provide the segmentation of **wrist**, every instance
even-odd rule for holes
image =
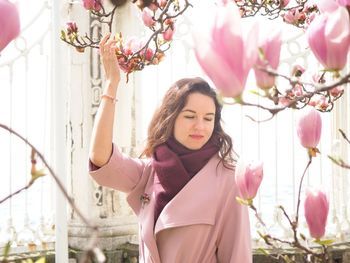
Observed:
[[[110,94],[108,95],[115,97],[119,83],[119,81],[115,81],[107,80],[105,84],[104,92],[102,93],[106,94]]]

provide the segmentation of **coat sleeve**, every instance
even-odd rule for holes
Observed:
[[[139,159],[135,158],[131,158],[123,154],[118,150],[117,146],[113,144],[112,154],[109,160],[105,165],[101,167],[97,167],[92,164],[90,159],[89,172],[90,174],[97,183],[103,186],[109,187],[120,191],[128,193],[134,189],[140,179],[145,166],[145,162]]]
[[[252,259],[251,240],[249,216],[247,207],[240,204],[236,201],[237,186],[233,183],[230,193],[226,198],[226,202],[223,208],[222,215],[220,222],[217,245],[217,257],[219,263],[252,263]]]

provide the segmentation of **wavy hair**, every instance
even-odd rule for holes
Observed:
[[[198,77],[196,78],[187,78],[181,79],[174,83],[166,93],[160,106],[155,112],[148,128],[148,136],[146,146],[142,152],[141,156],[151,157],[153,154],[157,146],[167,141],[173,134],[175,120],[186,104],[188,96],[193,93],[199,93],[207,96],[213,99],[215,104],[215,113],[214,128],[212,136],[216,136],[218,138],[219,154],[220,159],[226,168],[233,169],[234,163],[232,144],[231,137],[225,133],[221,125],[221,115],[222,107],[217,98],[217,94],[214,89],[212,89],[206,81]]]

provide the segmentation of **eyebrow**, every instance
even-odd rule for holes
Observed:
[[[188,112],[196,114],[196,112],[192,110],[188,109],[186,109],[181,112]],[[204,115],[210,115],[215,116],[215,113],[207,113]]]

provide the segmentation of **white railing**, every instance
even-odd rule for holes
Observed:
[[[0,122],[12,127],[33,143],[51,162],[54,157],[51,128],[53,128],[51,106],[51,65],[52,37],[49,23],[51,10],[47,2],[43,0],[34,8],[37,12],[20,12],[29,14],[21,35],[6,51],[0,58],[1,99],[0,108]],[[237,106],[225,106],[223,115],[226,125],[226,130],[233,138],[235,151],[241,154],[264,160],[265,164],[265,176],[256,203],[263,219],[267,222],[270,229],[284,238],[290,235],[285,221],[275,205],[283,205],[290,214],[295,213],[298,183],[307,159],[305,151],[298,144],[294,125],[295,113],[289,110],[281,113],[269,122],[259,123],[253,122],[244,116],[249,115],[259,118],[264,118],[266,112]],[[120,145],[126,149],[131,147],[142,148],[146,137],[148,123],[154,110],[168,87],[177,79],[189,76],[204,76],[195,60],[190,44],[190,32],[194,19],[199,19],[197,6],[190,15],[186,16],[178,26],[174,42],[165,60],[158,67],[152,66],[134,76],[135,93],[131,96],[132,91],[125,89],[120,93],[129,93],[136,111],[129,115],[133,120],[125,119],[125,130],[131,130],[135,133],[122,134],[118,138],[124,142]],[[322,183],[329,186],[331,193],[331,209],[328,224],[328,235],[338,237],[340,241],[348,241],[350,236],[349,207],[349,171],[332,165],[325,155],[337,149],[346,161],[348,154],[348,145],[341,143],[336,144],[336,140],[343,142],[336,128],[341,128],[350,135],[349,113],[350,97],[346,92],[342,99],[332,113],[323,114],[323,130],[320,148],[322,155],[315,159],[305,181],[307,186]],[[14,241],[13,245],[19,251],[26,246],[43,247],[55,240],[53,227],[55,206],[54,186],[49,177],[43,177],[28,190],[21,193],[0,206],[0,248],[10,239]],[[29,150],[25,145],[7,132],[0,129],[0,162],[2,169],[2,183],[0,187],[0,198],[24,186],[30,178],[30,167]],[[301,38],[290,38],[285,45],[283,70],[289,71],[296,56],[305,67],[316,67],[304,50]],[[20,8],[29,10],[28,5],[34,5],[24,0],[20,2]],[[259,227],[251,214],[253,229]],[[121,107],[129,101],[120,101],[116,107]],[[41,30],[34,30],[38,25]],[[255,85],[250,80],[249,85]],[[70,110],[74,111],[73,104]]]
[[[0,122],[15,130],[39,149],[51,164],[52,159],[51,116],[50,72],[51,64],[51,31],[50,24],[51,9],[47,0],[33,2],[23,1],[18,2],[19,11],[21,15],[21,35],[2,52],[0,59],[1,92],[0,115]],[[8,240],[12,241],[12,252],[23,252],[35,249],[52,249],[52,243],[55,239],[54,234],[54,190],[51,179],[47,176],[36,182],[27,190],[0,204],[0,247],[4,246]],[[4,130],[0,130],[0,162],[2,169],[0,192],[0,199],[25,186],[31,178],[30,148],[15,136]]]

